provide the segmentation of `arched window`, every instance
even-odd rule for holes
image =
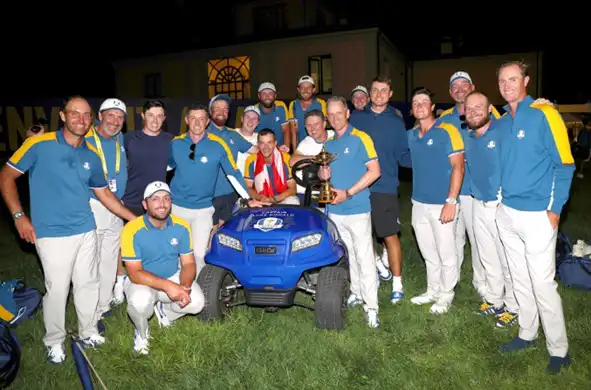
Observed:
[[[239,100],[250,99],[250,58],[247,56],[226,58],[208,61],[209,98],[221,93],[228,94],[234,100]]]

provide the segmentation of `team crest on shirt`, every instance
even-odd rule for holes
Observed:
[[[275,119],[276,122],[279,122],[280,120],[279,116],[278,118],[277,116]]]
[[[522,130],[519,130],[517,134],[517,138],[522,139],[525,137],[525,131],[521,129]]]
[[[490,149],[495,148],[496,145],[494,141],[491,140],[491,142],[490,140],[487,146]]]
[[[427,145],[429,146],[433,145],[433,141],[434,140],[430,139],[427,141]]]
[[[233,144],[234,144],[234,143],[233,139],[230,139],[230,143]]]
[[[344,150],[344,153],[347,154],[349,153],[349,149],[347,146]]]
[[[179,245],[177,244],[179,243],[177,238],[172,238],[170,242],[170,245],[175,246]]]
[[[202,156],[204,157],[201,157],[200,161],[205,164],[205,162],[206,164],[208,160],[206,156]]]
[[[83,168],[86,170],[90,170],[90,164],[87,162],[86,161],[83,165]]]

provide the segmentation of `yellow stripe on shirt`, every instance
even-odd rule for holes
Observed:
[[[33,136],[26,139],[19,149],[16,150],[9,160],[10,163],[16,166],[20,161],[33,146],[41,142],[49,141],[53,141],[57,140],[56,132],[50,132],[48,133],[44,133],[40,135]]]
[[[550,127],[551,133],[556,145],[558,153],[563,164],[567,165],[574,164],[574,159],[571,150],[568,135],[568,131],[562,117],[556,109],[550,105],[544,104],[532,104],[530,107],[538,109],[543,113]]]
[[[140,216],[133,220],[128,222],[124,227],[121,234],[121,254],[122,258],[133,259],[137,259],[137,255],[135,251],[134,242],[135,235],[141,230],[146,228],[145,222],[143,216]]]
[[[237,165],[230,149],[225,141],[220,137],[216,135],[209,132],[207,134],[208,139],[218,143],[223,147],[226,152],[231,165],[236,171],[237,169]]]
[[[355,128],[353,128],[350,134],[359,137],[361,141],[367,152],[368,156],[369,159],[373,159],[377,158],[377,154],[373,141],[370,136],[366,133],[362,131]]]
[[[189,235],[188,237],[189,241],[189,247],[192,252],[193,250],[193,244],[192,233],[190,225],[186,220],[181,217],[174,215],[171,214],[171,218],[173,222],[173,224],[181,225],[182,226],[188,231]]]
[[[441,122],[438,126],[446,131],[449,135],[452,147],[452,151],[455,152],[460,151],[464,149],[464,145],[462,137],[458,129],[453,125],[449,123],[445,123]]]

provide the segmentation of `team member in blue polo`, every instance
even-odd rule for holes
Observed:
[[[379,239],[383,240],[384,248],[382,259],[376,259],[380,276],[383,280],[389,280],[393,276],[393,285],[390,303],[394,304],[404,298],[404,291],[402,281],[402,253],[398,234],[400,230],[398,199],[398,165],[408,168],[412,165],[405,125],[403,121],[397,114],[394,108],[389,105],[389,100],[392,95],[392,84],[390,79],[382,77],[377,77],[372,80],[370,87],[370,104],[361,111],[355,111],[351,117],[351,124],[356,128],[366,132],[374,142],[380,163],[381,171],[381,176],[370,188],[371,212],[373,228],[376,235]],[[391,272],[385,267],[384,263],[389,263]]]
[[[298,138],[296,144],[298,144],[308,135],[305,126],[305,114],[312,110],[320,110],[326,117],[327,113],[327,106],[324,100],[316,96],[315,80],[310,75],[303,75],[298,81],[297,90],[299,98],[290,102],[288,109],[288,119],[295,122],[297,129]]]
[[[239,133],[232,129],[227,128],[225,124],[228,119],[231,99],[228,95],[222,94],[212,98],[209,103],[209,109],[211,121],[207,129],[208,132],[217,136],[224,140],[230,149],[234,161],[238,160],[238,153],[254,153],[258,152],[258,148],[242,137]],[[226,176],[222,168],[220,168],[215,186],[215,192],[213,202],[214,209],[213,222],[217,227],[230,218],[234,206],[238,198],[238,195]]]
[[[285,145],[283,129],[287,123],[287,117],[288,109],[284,102],[276,100],[277,94],[276,88],[274,84],[270,82],[262,82],[258,89],[258,96],[259,102],[255,106],[259,108],[260,112],[260,120],[256,132],[267,128],[273,130],[277,138],[277,145]]]
[[[5,202],[15,221],[16,228],[21,238],[35,245],[44,273],[46,292],[43,303],[43,314],[46,333],[43,341],[47,348],[48,358],[51,363],[62,363],[66,357],[63,343],[66,337],[65,321],[66,307],[71,282],[73,283],[74,303],[77,311],[79,336],[88,346],[98,346],[106,340],[98,334],[96,313],[99,295],[96,225],[89,201],[91,190],[105,207],[119,217],[129,220],[135,217],[109,189],[95,148],[83,140],[92,122],[91,107],[84,98],[75,97],[68,100],[59,116],[64,123],[63,129],[29,138],[11,157],[0,173],[0,189]],[[25,215],[17,193],[16,179],[28,170],[30,181],[31,220]]]
[[[182,218],[171,214],[171,191],[165,182],[152,182],[146,188],[144,194],[144,207],[147,213],[129,222],[124,228],[122,234],[122,257],[126,264],[130,282],[125,286],[128,305],[127,311],[135,327],[134,353],[144,355],[149,353],[149,327],[148,320],[155,313],[161,326],[168,327],[172,322],[185,315],[198,313],[204,308],[204,298],[202,290],[196,282],[196,266],[193,253],[190,223]]]
[[[514,324],[518,317],[518,307],[513,289],[513,284],[506,260],[505,251],[501,242],[496,224],[496,215],[501,196],[501,151],[507,131],[499,126],[497,121],[491,120],[490,114],[493,108],[487,96],[482,93],[474,91],[465,97],[465,108],[466,122],[470,130],[464,137],[466,161],[466,171],[469,171],[470,186],[473,198],[473,220],[475,243],[485,272],[484,301],[478,310],[479,314],[496,316],[496,327],[505,327]],[[462,202],[461,207],[465,207]]]
[[[364,305],[368,325],[373,328],[377,328],[381,325],[378,316],[378,279],[373,248],[373,241],[371,231],[371,210],[369,186],[380,177],[380,169],[373,141],[366,133],[355,128],[348,123],[349,111],[345,98],[338,96],[329,99],[327,103],[328,119],[335,132],[334,136],[328,139],[325,144],[326,152],[339,154],[337,158],[330,164],[330,169],[321,169],[319,173],[321,178],[331,177],[335,197],[332,203],[327,205],[328,215],[334,222],[348,250],[351,285],[351,294],[347,301],[348,306]]]
[[[519,304],[519,336],[501,347],[506,352],[523,349],[535,343],[541,319],[550,358],[547,369],[551,373],[556,373],[572,362],[568,353],[568,341],[562,305],[555,279],[555,249],[559,222],[563,207],[568,200],[575,168],[565,124],[559,112],[552,105],[538,104],[527,93],[528,82],[527,65],[521,62],[512,62],[501,65],[497,74],[500,93],[508,104],[504,107],[507,112],[499,121],[508,133],[502,149],[503,168],[501,177],[502,203],[497,213],[497,226],[505,249],[510,272],[514,283],[515,295]]]
[[[205,264],[204,258],[213,222],[214,207],[212,203],[219,171],[222,171],[226,180],[226,176],[232,176],[242,187],[242,193],[248,199],[245,181],[237,166],[229,147],[223,139],[211,132],[206,131],[209,123],[208,108],[200,103],[189,106],[185,120],[188,126],[188,132],[175,137],[170,144],[169,167],[174,169],[174,175],[171,181],[171,187],[173,203],[172,208],[173,214],[187,220],[193,232],[193,247],[198,275]]]
[[[412,95],[412,112],[419,125],[408,132],[408,142],[412,156],[413,179],[412,202],[412,225],[416,235],[418,246],[425,261],[427,273],[427,292],[411,299],[411,303],[419,305],[434,303],[430,309],[431,314],[447,313],[454,297],[454,289],[458,280],[458,268],[457,249],[455,245],[455,231],[458,215],[458,200],[464,172],[464,144],[458,129],[448,123],[436,123],[434,115],[434,105],[431,99],[432,93],[424,88],[418,88]]]

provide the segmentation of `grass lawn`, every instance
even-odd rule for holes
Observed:
[[[410,224],[410,183],[403,183],[401,189],[401,212],[405,286],[407,299],[394,307],[388,302],[392,284],[383,282],[380,291],[380,329],[369,329],[364,322],[361,308],[347,312],[346,330],[339,332],[315,330],[312,311],[295,308],[272,314],[259,309],[238,308],[227,322],[220,324],[205,324],[192,317],[181,318],[171,329],[159,329],[156,320],[152,319],[152,356],[136,357],[132,355],[133,329],[123,305],[114,309],[114,315],[105,320],[107,343],[101,349],[87,353],[109,389],[298,389],[355,389],[359,388],[388,389],[590,389],[591,383],[591,294],[559,287],[563,300],[573,365],[556,377],[544,373],[548,358],[542,331],[536,348],[509,355],[498,352],[499,345],[515,336],[517,327],[506,330],[495,329],[492,319],[474,315],[480,302],[471,285],[471,270],[469,248],[454,303],[448,315],[438,316],[430,314],[428,305],[420,307],[411,305],[408,298],[425,291],[426,285],[425,266],[419,255]],[[15,330],[23,348],[22,367],[12,389],[78,389],[80,385],[70,351],[65,364],[57,366],[46,364],[42,338],[44,332],[41,312]],[[23,252],[12,232],[10,222],[2,221],[0,241],[0,279],[24,278],[28,285],[43,290],[42,274],[34,253]],[[575,179],[570,210],[561,227],[573,240],[580,238],[591,239],[591,181]],[[76,329],[75,310],[70,301],[67,321],[69,329]],[[95,389],[101,388],[95,380]]]

